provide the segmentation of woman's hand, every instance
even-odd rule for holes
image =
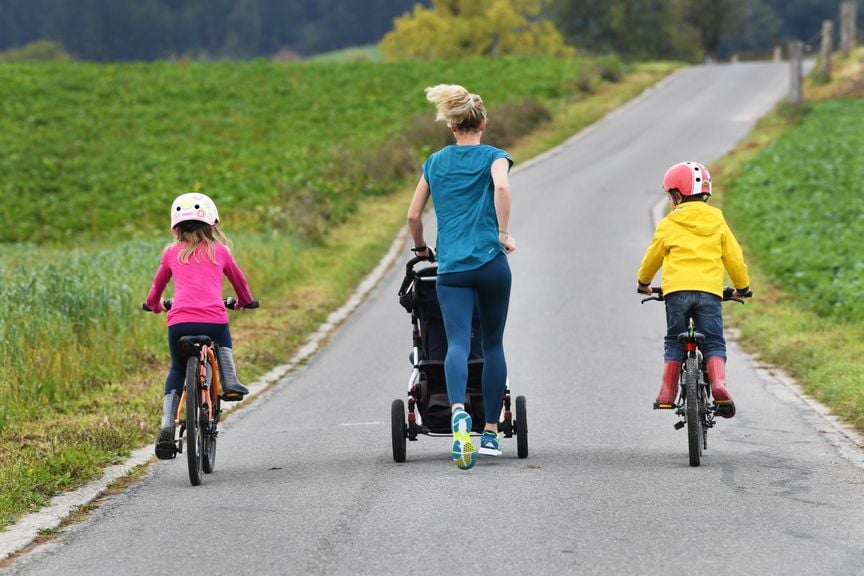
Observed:
[[[517,247],[517,243],[516,239],[511,236],[507,233],[499,230],[499,241],[504,249],[505,253],[509,254],[513,252]]]

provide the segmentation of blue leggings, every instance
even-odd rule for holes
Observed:
[[[184,336],[207,335],[220,347],[231,348],[232,344],[231,336],[228,324],[198,323],[179,323],[168,327],[168,341],[171,360],[171,366],[165,384],[165,394],[169,394],[172,390],[181,396],[185,380],[186,362],[182,355],[179,344],[179,339]]]
[[[499,256],[477,269],[471,271],[438,274],[436,288],[448,343],[444,366],[450,404],[463,404],[465,400],[468,372],[467,362],[471,346],[471,331],[474,306],[476,301],[479,312],[483,358],[482,387],[486,423],[498,423],[506,386],[507,370],[503,346],[503,335],[508,311],[511,286],[511,273],[506,255],[502,252]]]

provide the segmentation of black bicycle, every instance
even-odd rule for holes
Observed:
[[[688,329],[677,337],[685,352],[685,358],[682,364],[678,397],[674,406],[676,415],[682,418],[673,425],[676,430],[687,427],[689,459],[690,466],[696,467],[700,465],[703,449],[707,450],[707,442],[708,430],[715,425],[715,415],[718,409],[717,404],[712,401],[710,381],[700,347],[705,341],[704,335],[696,331],[694,320],[691,316],[688,320]],[[664,301],[664,296],[661,287],[651,287],[653,296],[642,299],[642,303],[650,301]],[[743,299],[732,295],[736,292],[730,287],[724,287],[722,300],[744,303]],[[752,296],[752,291],[743,296],[748,298]]]
[[[191,484],[196,486],[201,484],[203,474],[210,474],[215,466],[218,425],[221,414],[220,385],[223,379],[223,374],[218,361],[218,345],[207,335],[182,336],[178,341],[181,354],[186,364],[186,372],[184,388],[178,407],[175,422],[180,423],[175,441],[175,454],[182,453],[185,439],[189,476]],[[227,309],[235,309],[236,298],[230,297],[222,300]],[[163,300],[163,306],[167,312],[172,307],[173,299]],[[250,310],[259,307],[258,301],[253,301],[245,307]],[[152,311],[145,303],[142,308],[146,311]],[[181,417],[185,409],[185,418]]]

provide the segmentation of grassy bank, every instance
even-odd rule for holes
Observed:
[[[723,191],[724,212],[743,244],[751,267],[756,297],[746,306],[729,308],[730,321],[740,329],[742,346],[762,359],[780,367],[796,379],[807,392],[830,407],[839,417],[864,431],[864,371],[861,323],[864,318],[864,269],[859,245],[864,229],[864,52],[860,49],[849,58],[838,62],[836,81],[826,85],[808,84],[805,90],[808,103],[799,110],[784,104],[758,124],[753,133],[728,156],[715,164],[714,180]]]
[[[163,316],[147,315],[137,309],[148,288],[166,235],[126,240],[123,225],[115,235],[109,230],[113,212],[107,212],[104,220],[97,209],[89,213],[116,239],[107,244],[89,227],[71,235],[77,248],[58,248],[47,232],[48,245],[6,245],[0,259],[0,297],[17,304],[0,309],[3,369],[0,383],[0,524],[4,527],[62,490],[73,488],[98,475],[101,469],[154,438],[167,359]],[[324,196],[280,198],[280,207],[293,207],[279,224],[244,221],[238,197],[219,206],[238,259],[262,305],[262,311],[231,315],[241,377],[248,380],[287,360],[302,341],[351,293],[359,280],[376,264],[403,223],[410,192],[403,174],[390,175],[387,187],[351,197],[351,206],[337,218],[329,209],[328,182],[317,188]],[[517,160],[527,158],[557,141],[590,123],[675,69],[672,64],[637,67],[615,84],[599,82],[582,90],[569,75],[551,74],[545,103],[552,120],[536,124],[549,140],[539,144],[534,136],[510,148]],[[440,81],[461,82],[480,92],[490,102],[479,77],[496,77],[488,71],[472,70],[463,77],[453,71],[440,75]],[[398,134],[390,134],[389,140],[419,142],[424,132],[407,112]],[[431,117],[435,114],[422,97],[422,88],[430,79],[421,75],[405,97]],[[215,167],[226,159],[220,150],[200,150]],[[285,157],[268,148],[258,152],[277,165]],[[231,187],[229,179],[207,182],[205,188]],[[153,214],[153,226],[162,227],[164,205]],[[323,183],[330,172],[310,162]],[[298,223],[311,234],[287,233]],[[98,152],[95,160],[87,154],[78,162],[104,162]],[[410,180],[416,177],[419,156],[414,155]],[[378,161],[387,163],[388,153],[381,153]],[[160,194],[169,199],[167,186]],[[393,122],[382,123],[390,131]]]

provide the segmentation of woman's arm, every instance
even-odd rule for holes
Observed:
[[[509,177],[510,159],[502,157],[494,161],[491,168],[492,177],[494,188],[494,202],[498,224],[499,239],[506,253],[510,253],[516,249],[516,240],[509,234],[509,222],[511,202],[511,195],[509,181]]]
[[[430,189],[424,175],[421,175],[408,210],[407,217],[408,228],[414,243],[414,247],[425,247],[427,246],[424,236],[422,216],[430,195]],[[418,251],[417,255],[428,255],[428,251]]]

